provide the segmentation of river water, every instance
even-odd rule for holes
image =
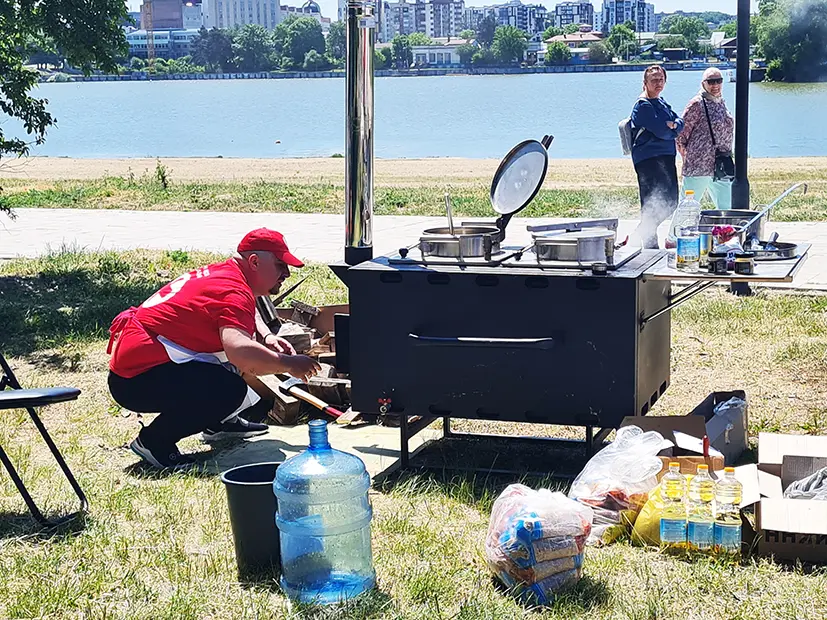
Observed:
[[[325,157],[344,152],[344,79],[289,79],[279,80],[168,81],[41,84],[36,94],[49,100],[49,108],[59,123],[49,131],[45,145],[32,148],[32,154],[92,158],[161,156],[238,157]],[[490,76],[396,77],[375,80],[375,155],[382,158],[413,158],[432,157],[501,158],[517,141],[552,134],[556,138],[552,153],[558,158],[600,158],[621,156],[617,130],[618,121],[627,116],[640,90],[641,73],[593,73]],[[750,110],[750,155],[756,157],[827,156],[827,85],[752,84]],[[681,110],[698,89],[701,71],[671,72],[664,96],[676,110]],[[734,83],[725,83],[725,93],[730,109],[734,110]],[[19,126],[10,120],[2,126],[7,133],[20,134]]]

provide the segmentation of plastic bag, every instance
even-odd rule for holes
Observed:
[[[827,466],[805,478],[791,483],[784,493],[784,498],[795,499],[827,500]]]
[[[520,597],[527,597],[541,604],[549,603],[557,590],[579,580],[585,546],[592,525],[592,510],[568,498],[564,494],[546,489],[534,490],[518,483],[506,488],[494,504],[485,545],[486,559],[494,575],[507,587],[514,588]]]
[[[615,441],[592,457],[575,480],[569,493],[569,497],[591,507],[594,512],[593,527],[587,543],[595,545],[608,544],[629,533],[639,513],[648,499],[649,492],[657,486],[657,476],[663,465],[657,455],[667,443],[659,433],[653,431],[645,432],[634,426],[619,428]]]
[[[661,494],[661,488],[659,484],[654,490],[649,493],[649,498],[637,517],[634,524],[632,532],[632,541],[637,544],[642,545],[660,546],[660,521],[663,509],[663,502]]]

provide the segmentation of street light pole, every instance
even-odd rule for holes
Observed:
[[[748,118],[750,74],[750,0],[738,0],[737,35],[736,101],[735,113],[735,177],[732,187],[732,205],[734,209],[750,209],[750,190],[748,176]]]

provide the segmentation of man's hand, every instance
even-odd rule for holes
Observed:
[[[284,362],[287,369],[287,373],[296,378],[301,380],[305,383],[313,376],[315,376],[321,370],[321,366],[316,360],[304,355],[295,355],[284,358]]]
[[[670,121],[666,123],[666,124],[668,128],[673,130],[677,128],[677,123],[673,122],[674,121]]]
[[[282,354],[293,355],[297,354],[294,348],[287,340],[272,333],[269,333],[264,337],[263,342],[268,348]]]

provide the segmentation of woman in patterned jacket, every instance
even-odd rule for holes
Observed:
[[[700,93],[690,100],[682,116],[684,120],[684,129],[677,138],[677,147],[683,161],[682,173],[683,179],[683,191],[694,190],[696,198],[700,201],[708,190],[717,209],[726,210],[731,208],[731,180],[714,180],[716,151],[731,152],[733,140],[734,120],[727,108],[722,95],[723,79],[721,72],[714,67],[704,71]]]

